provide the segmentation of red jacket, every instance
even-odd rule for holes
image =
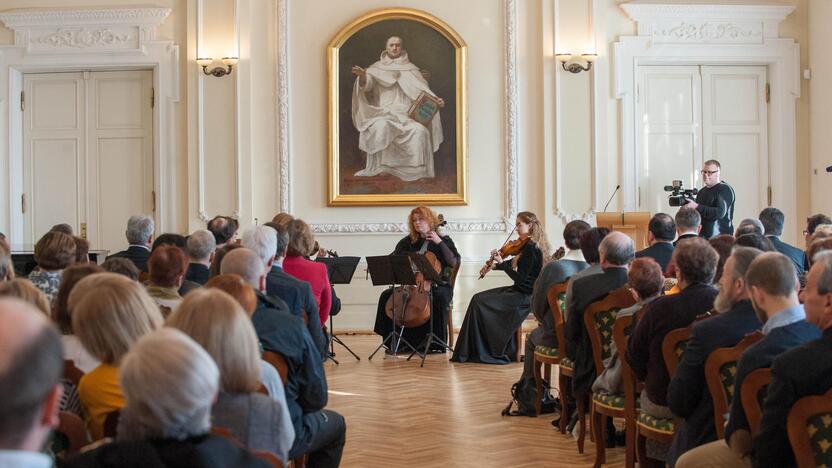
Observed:
[[[299,279],[309,283],[316,300],[320,317],[321,326],[325,325],[330,313],[332,299],[331,294],[331,287],[328,278],[327,269],[325,264],[308,260],[300,256],[286,256],[283,262],[283,268],[285,272]]]

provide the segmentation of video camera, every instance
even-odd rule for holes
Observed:
[[[664,186],[664,191],[671,192],[669,196],[669,205],[672,207],[676,207],[683,206],[688,203],[688,198],[695,198],[699,190],[695,188],[689,189],[683,189],[681,180],[673,180],[672,185]]]

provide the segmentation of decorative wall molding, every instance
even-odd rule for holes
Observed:
[[[450,223],[449,230],[456,232],[507,232],[513,228],[519,204],[518,159],[518,132],[517,45],[517,0],[503,0],[504,16],[505,97],[506,177],[505,213],[500,219],[466,221]],[[280,185],[279,200],[280,211],[292,212],[291,177],[289,135],[289,59],[288,0],[277,0],[277,116],[278,124],[276,147]],[[406,232],[406,226],[398,222],[382,222],[378,223],[309,223],[316,234],[336,234],[395,233]]]
[[[32,44],[39,44],[57,48],[74,47],[78,48],[101,47],[111,46],[135,40],[130,34],[120,34],[108,28],[92,30],[84,28],[80,29],[72,30],[63,29],[31,39]]]
[[[703,21],[695,22],[683,20],[674,22],[660,21],[654,30],[653,38],[656,43],[719,43],[736,44],[763,43],[763,29],[761,23],[738,23],[727,21]]]

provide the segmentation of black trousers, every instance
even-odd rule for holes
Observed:
[[[297,436],[289,456],[292,459],[304,454],[310,454],[306,466],[310,468],[335,468],[339,466],[345,442],[346,426],[343,416],[331,410],[322,410],[314,413],[308,413],[303,416],[303,425],[306,433],[301,436]]]

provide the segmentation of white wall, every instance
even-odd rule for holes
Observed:
[[[829,18],[832,18],[832,2],[825,0],[808,0],[808,35],[809,45],[807,49],[812,76],[809,86],[810,99],[808,120],[809,124],[809,134],[808,145],[811,155],[807,180],[810,180],[811,196],[810,213],[832,213],[832,174],[826,173],[825,168],[832,164],[832,154],[829,150],[832,146],[832,132],[830,126],[832,118],[832,56],[829,52],[829,44],[832,44],[832,31],[829,27]]]

